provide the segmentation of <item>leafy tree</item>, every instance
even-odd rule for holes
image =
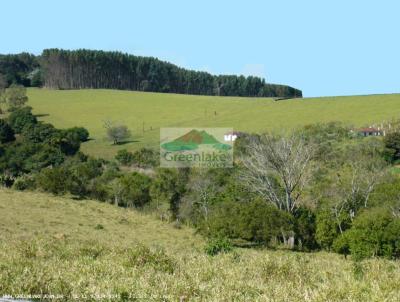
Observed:
[[[340,234],[335,218],[332,213],[328,210],[322,210],[317,213],[316,218],[316,231],[315,238],[319,245],[323,248],[327,250],[331,249],[334,241]]]
[[[0,119],[0,143],[5,143],[10,142],[15,140],[14,132],[12,128],[8,125],[4,119]]]
[[[68,187],[70,178],[70,172],[67,168],[63,167],[58,167],[54,168],[47,168],[42,170],[38,175],[36,181],[39,187],[43,190],[51,193],[57,195],[64,194],[68,191]]]
[[[43,85],[43,76],[42,71],[38,68],[31,72],[29,76],[30,78],[30,85],[33,87],[42,87]]]
[[[81,142],[86,142],[89,138],[89,131],[83,127],[73,127],[66,130],[66,133],[70,133],[75,137]]]
[[[141,148],[133,153],[133,161],[137,166],[141,168],[146,168],[153,167],[157,164],[159,157],[158,159],[158,155],[154,150],[147,148]]]
[[[7,82],[7,86],[13,83],[26,86],[30,86],[31,82],[31,73],[39,68],[39,63],[38,57],[28,53],[19,53],[21,54],[16,54],[0,55],[0,73],[4,75]]]
[[[151,203],[151,207],[157,212],[161,219],[169,218],[178,219],[181,200],[186,190],[186,185],[188,178],[188,169],[166,169],[160,168],[156,170],[156,174],[152,182],[150,189]]]
[[[316,217],[315,213],[308,208],[304,207],[299,207],[294,214],[294,232],[297,238],[296,239],[298,248],[304,250],[308,250],[308,251],[317,249],[319,247],[316,238]]]
[[[24,86],[16,84],[12,84],[6,91],[5,95],[5,99],[11,110],[16,110],[14,109],[19,108],[23,107],[28,100],[28,98],[26,94],[26,89]]]
[[[73,194],[81,198],[88,196],[90,193],[91,186],[91,182],[97,177],[101,176],[103,171],[103,161],[91,158],[86,161],[71,165],[67,167],[70,172],[70,178],[68,182],[68,191]]]
[[[132,135],[127,127],[128,126],[123,125],[117,126],[108,121],[106,121],[104,125],[106,129],[107,133],[107,137],[112,141],[114,145],[118,144],[127,139]]]
[[[11,126],[15,133],[21,133],[24,127],[28,126],[29,125],[35,124],[38,122],[36,117],[32,114],[32,108],[30,107],[25,107],[16,110],[11,113],[8,118],[8,122],[10,126]]]
[[[145,175],[134,172],[135,173],[121,175],[122,176],[114,181],[111,185],[112,195],[114,195],[114,199],[118,205],[126,207],[142,207],[150,201],[150,196],[149,192],[151,183],[151,179]]]
[[[388,209],[379,208],[365,211],[356,217],[350,230],[348,230],[334,242],[334,247],[337,252],[345,253],[350,252],[356,261],[366,258],[377,256],[382,256],[390,258],[396,258],[400,257],[400,219],[393,217]]]
[[[79,150],[81,142],[81,139],[79,133],[78,133],[74,130],[67,129],[65,130],[59,131],[57,136],[54,140],[55,144],[59,146],[62,152],[67,155],[72,155],[76,154]]]
[[[394,132],[387,134],[384,138],[384,142],[386,149],[386,153],[389,160],[390,161],[395,161],[400,159],[400,132]]]
[[[232,239],[240,239],[257,243],[261,243],[269,245],[273,245],[284,239],[287,235],[291,233],[292,229],[293,218],[289,214],[282,211],[270,204],[267,204],[258,198],[249,202],[239,202],[229,201],[216,204],[212,210],[209,219],[200,225],[200,230],[207,235],[211,237],[226,237]]]
[[[59,130],[55,129],[53,125],[44,123],[37,123],[33,124],[28,124],[22,128],[22,134],[25,139],[35,143],[41,143],[43,142],[50,143],[55,136],[59,133]]]

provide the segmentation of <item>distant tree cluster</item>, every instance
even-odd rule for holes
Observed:
[[[231,75],[214,76],[206,72],[201,72],[184,69],[170,63],[150,57],[142,57],[116,52],[111,52],[87,50],[80,50],[72,51],[56,49],[45,49],[41,57],[41,63],[44,74],[44,85],[49,88],[64,89],[99,88],[178,93],[204,95],[270,97],[302,97],[302,92],[292,87],[281,85],[267,84],[264,79],[251,76],[247,77]]]
[[[41,73],[40,68],[39,58],[32,54],[26,53],[16,54],[0,55],[0,72],[1,76],[4,80],[7,86],[14,84],[22,85],[26,87],[33,86],[38,87],[42,85]],[[0,79],[0,87],[2,81],[4,81]]]

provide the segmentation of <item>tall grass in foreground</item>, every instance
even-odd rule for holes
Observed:
[[[69,301],[76,297],[81,301],[93,301],[100,296],[108,301],[124,300],[129,298],[164,299],[168,301],[185,300],[230,301],[236,300],[259,301],[400,301],[400,268],[398,263],[382,260],[369,260],[362,264],[362,276],[355,271],[351,261],[345,261],[338,256],[324,253],[312,254],[300,254],[281,251],[274,252],[268,251],[240,250],[232,254],[221,254],[215,257],[211,257],[197,251],[173,255],[161,250],[153,250],[138,244],[129,248],[107,247],[94,242],[73,242],[72,240],[35,238],[29,241],[14,241],[2,242],[0,256],[0,293],[14,295],[23,294],[62,295],[62,301]]]
[[[204,251],[205,242],[185,228],[178,229],[139,213],[92,201],[78,201],[36,193],[23,193],[0,189],[0,295],[37,294],[59,295],[58,301],[94,301],[101,297],[103,301],[129,301],[136,299],[172,301],[371,301],[400,301],[400,263],[381,259],[373,259],[356,264],[336,254],[325,253],[300,253],[259,249],[236,249],[232,252],[209,256]]]

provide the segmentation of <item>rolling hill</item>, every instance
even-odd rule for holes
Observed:
[[[167,301],[361,301],[400,301],[400,262],[375,259],[364,261],[362,265],[362,274],[355,270],[352,262],[336,254],[322,253],[301,253],[260,249],[237,249],[233,252],[212,257],[204,253],[204,240],[185,227],[178,228],[142,213],[88,200],[74,200],[63,197],[54,197],[40,193],[22,192],[0,189],[0,295],[56,295],[49,301],[98,301],[99,297],[104,301],[160,300]]]
[[[82,145],[83,151],[93,155],[109,158],[113,157],[117,150],[124,148],[131,150],[135,150],[141,147],[159,147],[159,133],[161,127],[231,127],[235,130],[258,133],[270,130],[279,131],[285,131],[311,123],[337,121],[356,126],[363,126],[400,117],[400,94],[339,97],[311,98],[278,101],[268,98],[253,98],[202,96],[125,91],[115,90],[53,90],[28,88],[29,105],[33,107],[33,112],[39,115],[41,120],[51,123],[60,128],[76,126],[84,126],[89,130],[92,140]],[[107,140],[103,125],[105,120],[109,120],[127,125],[131,129],[133,136],[131,141],[118,146],[113,146]]]

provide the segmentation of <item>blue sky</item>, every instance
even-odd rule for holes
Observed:
[[[400,0],[340,0],[330,1],[314,0],[238,1],[210,0],[194,1],[185,0],[144,1],[58,0],[40,1],[2,1],[0,24],[0,53],[13,53],[26,51],[38,54],[45,48],[55,47],[69,49],[84,48],[122,51],[134,54],[158,57],[184,67],[219,74],[250,74],[265,77],[268,82],[287,84],[302,89],[305,96],[349,95],[400,92]]]

